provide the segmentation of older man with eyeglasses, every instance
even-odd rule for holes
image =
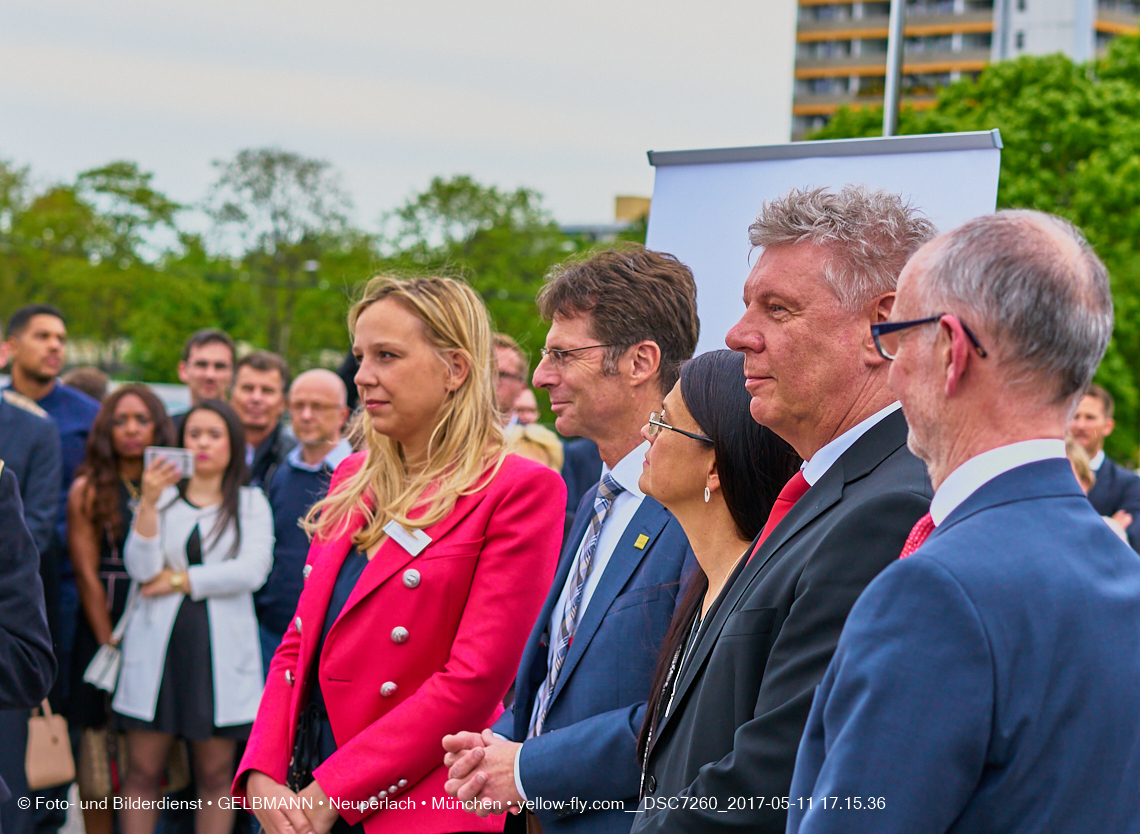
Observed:
[[[267,675],[271,660],[294,616],[304,583],[302,573],[309,550],[309,536],[299,525],[314,503],[325,496],[334,469],[353,452],[349,441],[342,437],[342,429],[349,415],[346,386],[338,375],[325,369],[310,369],[293,380],[288,393],[288,405],[293,430],[298,441],[275,471],[265,490],[273,513],[275,538],[273,567],[264,585],[254,596],[262,650],[263,672]]]
[[[507,817],[508,830],[540,826],[545,832],[629,832],[640,780],[635,744],[644,718],[656,655],[671,620],[685,565],[693,558],[685,534],[671,514],[637,487],[647,447],[639,432],[677,380],[680,363],[692,355],[698,338],[695,285],[690,270],[671,256],[630,245],[567,264],[550,275],[538,298],[540,310],[552,323],[533,384],[548,390],[559,433],[595,440],[604,464],[601,481],[586,492],[566,541],[557,575],[522,656],[513,705],[493,727],[444,738],[451,778],[445,787],[456,798],[498,804],[497,811],[517,810],[521,801],[536,803],[524,815]],[[585,807],[596,799],[604,807]]]
[[[1059,833],[1140,831],[1140,724],[1136,716],[1140,686],[1140,558],[1103,523],[1074,478],[1063,443],[1069,415],[1088,384],[1113,334],[1113,311],[1107,271],[1079,231],[1067,221],[1035,211],[1010,211],[974,220],[923,247],[903,271],[890,321],[875,327],[879,352],[890,361],[889,386],[899,396],[910,427],[908,445],[926,461],[936,491],[928,513],[915,525],[899,559],[869,585],[852,610],[818,692],[799,751],[789,802],[791,834],[952,832]]]
[[[795,754],[812,701],[852,604],[869,582],[897,556],[913,523],[926,511],[931,493],[923,465],[906,448],[906,424],[887,382],[888,362],[876,351],[871,329],[890,315],[899,272],[916,249],[933,235],[933,225],[897,195],[850,186],[839,189],[795,190],[764,205],[748,234],[760,253],[744,285],[745,312],[727,336],[728,346],[742,353],[752,417],[789,443],[806,463],[781,492],[748,559],[741,563],[697,635],[686,663],[679,671],[672,702],[645,757],[645,794],[633,831],[655,834],[754,832],[784,834]]]

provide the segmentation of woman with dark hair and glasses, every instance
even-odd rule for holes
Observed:
[[[665,398],[662,412],[652,414],[642,433],[651,442],[640,481],[640,488],[670,510],[684,529],[700,568],[679,602],[659,656],[637,751],[643,766],[643,788],[651,758],[656,797],[678,797],[697,775],[685,772],[692,739],[674,745],[674,736],[658,741],[655,730],[677,705],[672,697],[703,624],[711,620],[724,590],[729,587],[766,522],[779,492],[799,467],[800,460],[788,444],[753,420],[749,411],[751,396],[744,387],[743,354],[722,350],[700,355],[682,366],[678,383]],[[732,750],[734,728],[753,715],[725,715],[720,736],[700,739],[709,762],[718,760]]]
[[[146,385],[134,384],[119,387],[103,401],[87,439],[87,455],[70,490],[67,507],[68,550],[75,573],[82,611],[78,620],[72,657],[69,717],[72,726],[97,730],[107,726],[110,712],[107,693],[83,681],[84,671],[101,646],[111,639],[113,628],[123,614],[130,584],[123,558],[123,548],[140,496],[144,451],[147,446],[170,446],[174,441],[174,429],[159,398]],[[111,809],[89,808],[83,810],[86,834],[111,834],[113,822]],[[97,743],[98,734],[84,734],[81,738],[81,761],[108,754],[106,750],[86,748]],[[81,800],[102,799],[84,794],[88,786],[82,778],[79,785]]]
[[[159,457],[143,472],[140,501],[124,549],[126,569],[142,590],[129,618],[122,644],[122,667],[113,703],[119,724],[126,730],[129,766],[122,794],[142,804],[122,811],[120,821],[123,834],[152,834],[161,811],[146,806],[160,797],[160,781],[171,746],[178,736],[190,742],[199,802],[196,825],[197,834],[229,834],[233,824],[233,808],[221,802],[233,778],[236,741],[248,738],[263,688],[260,645],[252,593],[264,583],[272,563],[273,525],[269,504],[260,489],[244,487],[246,437],[234,410],[223,401],[205,400],[191,408],[181,426],[180,443],[192,454],[194,474],[183,480],[173,464]]]

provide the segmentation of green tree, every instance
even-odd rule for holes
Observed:
[[[104,258],[130,262],[139,257],[140,252],[147,244],[146,234],[162,227],[173,232],[175,215],[182,207],[151,187],[152,173],[140,171],[136,163],[127,161],[116,161],[102,167],[83,172],[77,177],[76,193],[96,209],[106,240],[106,251],[99,254]]]
[[[1108,453],[1116,458],[1134,460],[1140,438],[1140,197],[1140,36],[1115,38],[1102,60],[1080,65],[1061,55],[1026,57],[991,65],[975,79],[964,79],[941,90],[935,107],[927,111],[902,110],[899,133],[911,134],[1000,129],[1004,145],[997,203],[999,208],[1032,208],[1064,215],[1080,227],[1108,266],[1111,275],[1116,315],[1115,334],[1096,377],[1117,398],[1117,431],[1108,439]],[[881,108],[856,110],[843,109],[810,140],[881,135]]]
[[[290,346],[302,291],[321,286],[317,275],[324,252],[344,246],[349,231],[348,214],[352,203],[330,163],[275,148],[241,150],[232,161],[213,163],[220,173],[207,202],[207,209],[215,223],[215,237],[219,252],[240,252],[244,267],[259,289],[265,324],[265,344],[283,356],[297,358]],[[350,249],[360,244],[356,239],[347,244]]]
[[[0,268],[5,314],[24,304],[37,301],[55,304],[65,312],[72,337],[94,343],[100,350],[100,364],[112,371],[120,370],[131,334],[128,323],[139,300],[141,288],[156,266],[139,255],[147,233],[161,226],[171,233],[177,205],[150,187],[151,175],[140,171],[134,163],[117,162],[80,174],[74,184],[55,184],[35,194],[29,183],[28,170],[0,164]]]
[[[425,191],[413,197],[387,217],[380,245],[393,268],[404,271],[461,273],[483,297],[491,315],[494,327],[513,336],[533,356],[545,341],[548,324],[542,321],[535,306],[535,297],[551,267],[577,249],[577,244],[561,233],[536,191],[522,188],[509,192],[478,183],[467,175],[446,180],[435,177]]]

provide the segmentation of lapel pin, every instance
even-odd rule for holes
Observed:
[[[635,541],[634,547],[638,549],[644,549],[650,538],[645,534],[640,534]]]

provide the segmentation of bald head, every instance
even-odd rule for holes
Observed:
[[[340,441],[342,428],[348,416],[346,387],[338,375],[325,369],[314,369],[305,372],[296,377],[289,390],[289,408],[294,432],[302,446],[302,455],[307,463],[316,464]]]
[[[987,451],[1021,441],[1064,437],[1070,408],[1090,380],[1106,348],[1112,330],[1113,314],[1106,270],[1077,229],[1063,219],[1033,211],[1009,211],[975,219],[923,247],[901,273],[890,321],[905,326],[890,339],[889,383],[907,415],[910,449],[925,461],[935,489],[964,462]]]
[[[299,393],[318,392],[333,399],[339,405],[347,405],[347,394],[346,387],[342,379],[335,373],[326,369],[318,368],[306,371],[296,377],[290,388],[289,395],[291,400]]]
[[[908,266],[908,277],[931,310],[927,314],[949,312],[961,315],[979,337],[985,332],[994,361],[1007,369],[1010,382],[1035,387],[1048,403],[1067,403],[1086,388],[1107,346],[1113,328],[1113,307],[1107,271],[1078,228],[1063,218],[1035,211],[1015,210],[977,218],[927,244]]]

